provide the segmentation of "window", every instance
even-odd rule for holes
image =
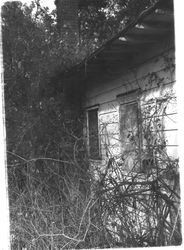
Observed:
[[[100,155],[99,154],[100,149],[99,148],[99,142],[98,125],[98,110],[99,109],[95,108],[88,111],[88,136],[89,154],[91,159],[99,159]]]
[[[123,150],[124,151],[128,152],[135,151],[136,146],[137,146],[139,134],[138,123],[138,103],[136,102],[131,102],[133,103],[124,104],[120,105],[120,115],[121,113],[120,120],[120,131],[122,144]]]
[[[139,165],[140,167],[141,151],[141,126],[140,121],[139,104],[137,99],[139,92],[137,91],[134,91],[121,95],[117,97],[120,103],[120,126],[121,146],[122,158],[124,161],[125,170],[130,170],[134,168],[136,171]]]

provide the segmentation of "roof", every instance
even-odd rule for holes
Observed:
[[[135,53],[139,53],[143,52],[152,45],[158,44],[171,35],[174,39],[174,23],[173,4],[173,0],[159,0],[157,3],[143,11],[138,17],[137,19],[133,21],[123,28],[118,34],[108,41],[102,46],[93,53],[84,59],[83,61],[76,65],[67,72],[65,74],[79,73],[86,77],[97,75],[101,72],[108,68],[115,68],[121,65],[128,65]]]

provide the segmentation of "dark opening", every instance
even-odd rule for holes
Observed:
[[[91,158],[94,159],[99,159],[99,144],[98,127],[98,109],[94,109],[89,111],[88,112],[88,117],[89,135],[89,153]]]

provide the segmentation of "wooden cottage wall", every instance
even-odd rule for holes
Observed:
[[[99,78],[94,81],[88,82],[84,106],[87,115],[88,108],[98,105],[99,140],[100,144],[100,153],[102,161],[113,156],[117,158],[121,155],[122,149],[120,139],[120,103],[117,96],[125,94],[133,90],[140,89],[139,102],[140,100],[141,109],[144,109],[148,105],[155,105],[155,98],[159,99],[167,93],[175,92],[174,58],[174,49],[166,49],[164,52],[157,49],[157,47],[146,54],[137,56],[135,60],[137,66],[132,68],[127,71],[122,70],[122,72],[116,73],[117,77],[114,79],[105,79],[105,77]],[[177,116],[176,103],[172,102],[164,111],[164,116],[159,118],[164,121],[164,133],[167,144],[167,151],[170,156],[177,157]]]

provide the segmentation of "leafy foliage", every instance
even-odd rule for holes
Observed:
[[[62,88],[62,84],[57,79],[51,78],[57,73],[58,69],[63,70],[70,66],[78,60],[78,55],[71,58],[71,51],[68,50],[65,44],[60,43],[60,39],[56,31],[55,18],[55,13],[49,14],[47,9],[38,7],[34,13],[36,5],[33,2],[31,6],[23,5],[18,2],[7,2],[3,7],[2,15],[3,21],[3,47],[4,59],[5,81],[6,117],[7,133],[8,142],[7,146],[9,151],[19,152],[26,157],[31,154],[43,155],[47,147],[49,153],[51,148],[53,153],[56,144],[60,145],[59,140],[62,130],[61,128],[67,112],[63,105]],[[54,138],[59,141],[54,141]]]
[[[80,165],[81,158],[85,159],[85,152],[83,143],[80,138],[81,134],[81,123],[77,114],[73,114],[69,104],[65,102],[65,97],[62,91],[63,80],[55,77],[58,71],[66,70],[81,59],[81,54],[73,53],[75,48],[68,49],[68,45],[61,42],[61,39],[57,33],[55,12],[50,14],[47,8],[43,8],[39,6],[38,1],[29,6],[23,5],[19,2],[6,2],[2,8],[3,34],[3,47],[5,83],[5,100],[6,122],[9,184],[9,188],[11,220],[12,249],[22,249],[28,245],[34,249],[46,249],[46,245],[50,243],[45,238],[34,242],[30,241],[36,237],[37,233],[44,234],[50,232],[49,225],[54,218],[51,216],[63,201],[60,192],[64,186],[69,188],[67,192],[73,192],[70,186],[72,179],[77,186],[75,191],[79,190],[80,202],[76,204],[76,210],[72,206],[70,198],[65,203],[65,213],[72,212],[74,217],[75,212],[82,208],[82,202],[85,210],[85,201],[87,198],[88,187],[86,180],[89,184],[88,173],[88,166],[87,161]],[[75,223],[80,223],[80,213]],[[54,203],[54,210],[49,210]],[[40,208],[35,211],[36,205]],[[56,180],[57,186],[53,187]],[[62,243],[68,243],[61,239]],[[38,217],[42,218],[38,222]],[[77,228],[74,233],[76,236]],[[73,212],[69,210],[72,208]],[[58,214],[59,217],[61,210]]]
[[[82,41],[92,40],[93,43],[99,46],[107,40],[113,37],[118,31],[122,30],[125,25],[129,22],[133,20],[144,10],[151,5],[157,1],[155,0],[143,0],[145,1],[137,0],[105,0],[101,1],[95,0],[87,1],[81,1],[79,14],[80,18],[80,23],[81,37]]]

